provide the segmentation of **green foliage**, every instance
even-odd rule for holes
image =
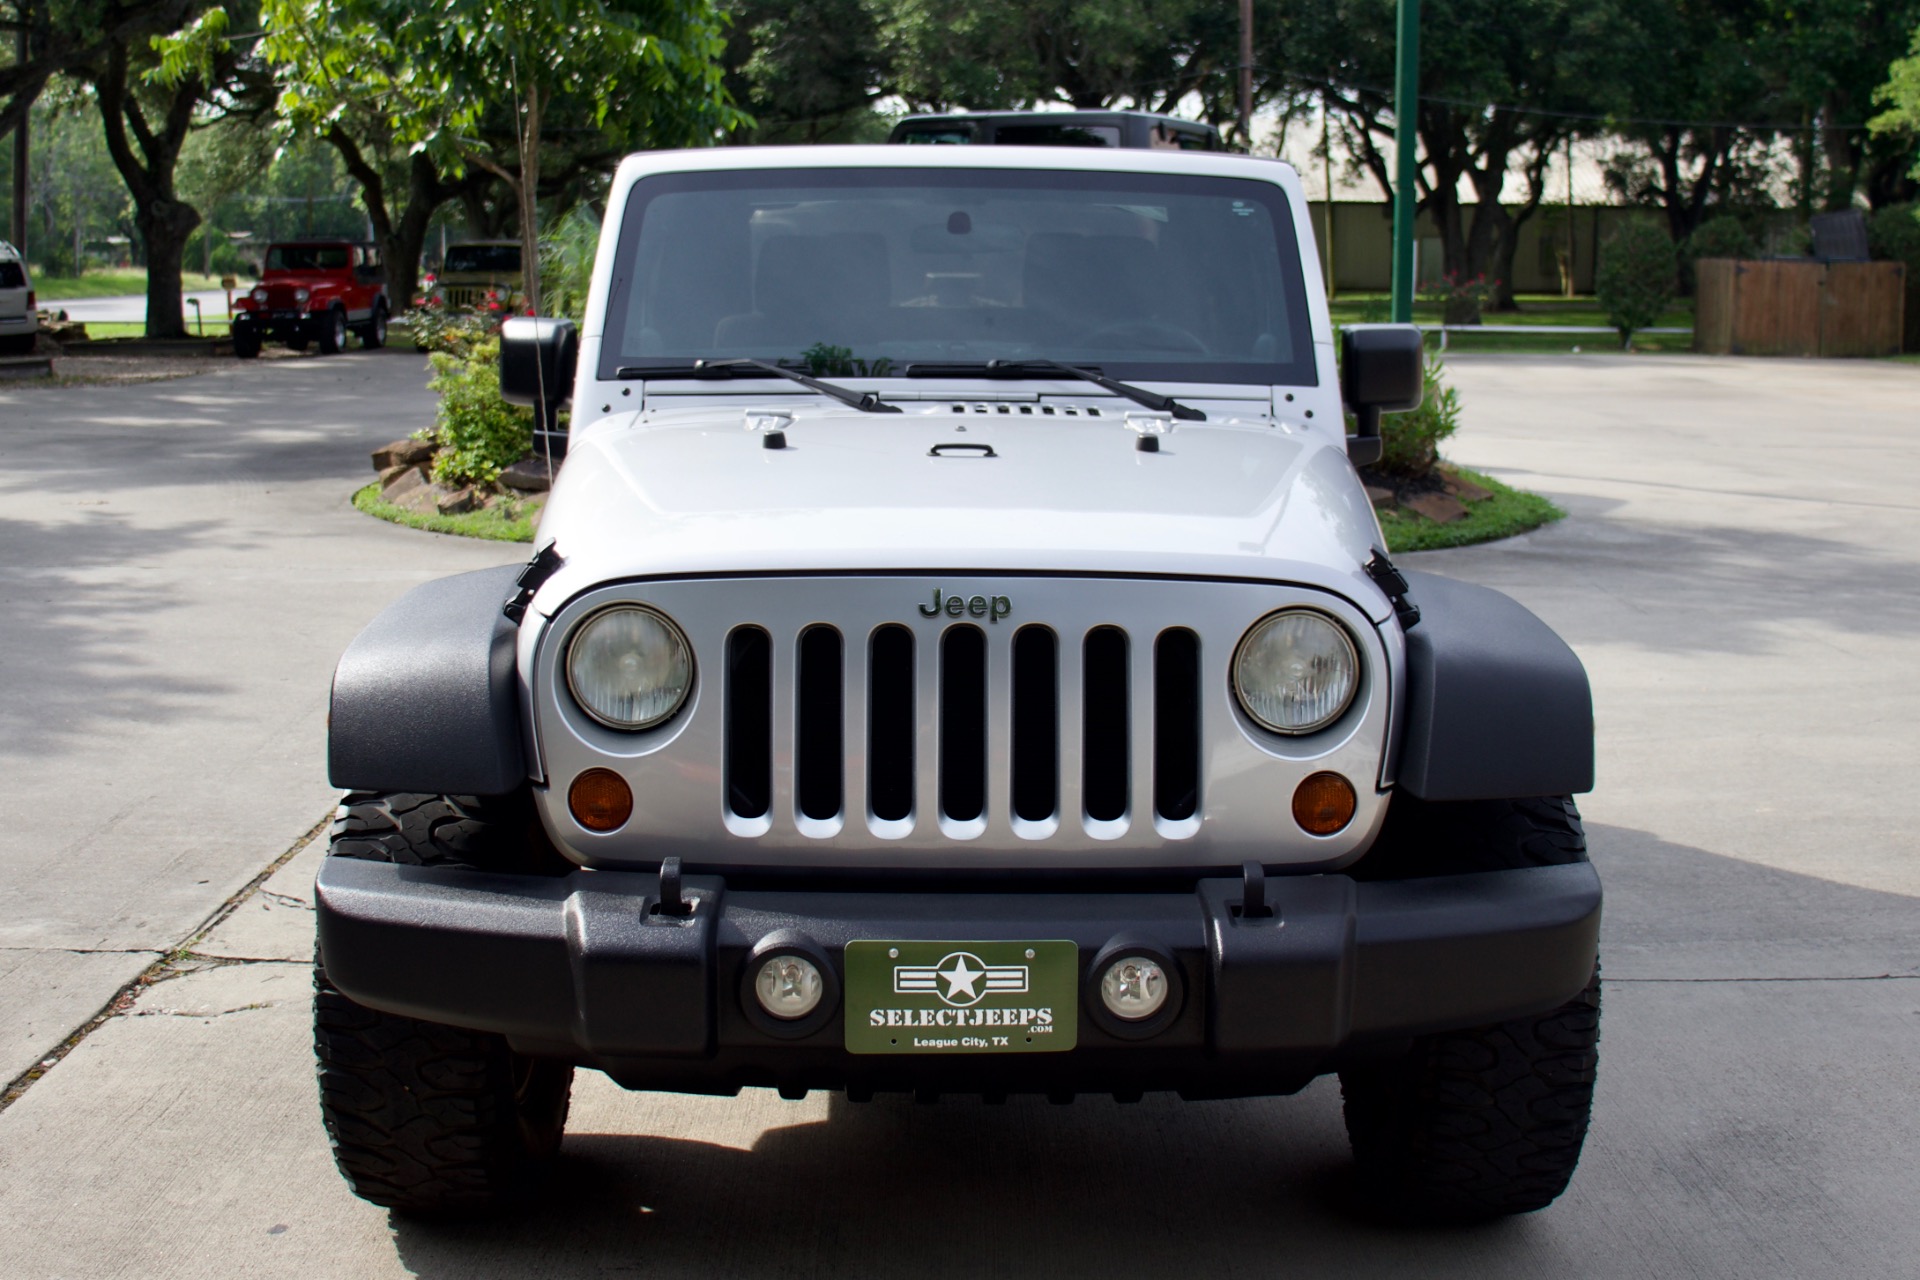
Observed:
[[[1444,362],[1436,355],[1429,353],[1423,372],[1424,391],[1420,407],[1410,412],[1386,414],[1382,419],[1382,456],[1374,469],[1389,475],[1410,478],[1425,475],[1438,462],[1440,444],[1458,431],[1461,406],[1457,390],[1446,384]]]
[[[890,359],[882,357],[874,359],[855,358],[851,348],[821,342],[810,346],[801,353],[807,364],[809,373],[816,377],[853,376],[885,377],[889,375],[893,367]]]
[[[1443,324],[1476,324],[1480,322],[1482,313],[1498,292],[1498,281],[1490,281],[1483,275],[1470,276],[1455,272],[1447,274],[1443,279],[1419,291],[1421,298],[1441,304]]]
[[[1875,134],[1903,138],[1912,147],[1910,176],[1920,179],[1920,28],[1913,32],[1910,56],[1896,60],[1889,66],[1886,81],[1875,91],[1875,102],[1887,108],[1868,122]]]
[[[433,479],[445,484],[492,484],[504,468],[529,454],[532,447],[533,411],[506,403],[500,396],[497,340],[477,342],[463,355],[437,350],[429,357],[435,373],[429,387],[441,395],[432,437],[441,448],[433,463]]]
[[[543,503],[537,500],[498,500],[478,510],[451,516],[415,511],[382,500],[380,486],[376,481],[353,494],[353,506],[362,512],[393,523],[424,531],[496,541],[530,543],[533,539],[537,517]]]
[[[1460,469],[1458,474],[1488,490],[1492,496],[1468,503],[1467,517],[1444,525],[1393,508],[1377,514],[1391,554],[1473,545],[1523,534],[1564,517],[1564,513],[1545,497],[1512,488],[1486,475]]]
[[[497,350],[500,322],[499,315],[447,308],[438,304],[411,309],[405,316],[407,328],[415,345],[430,352],[445,354],[467,361],[478,359],[478,350],[491,343]]]
[[[1630,346],[1634,331],[1653,325],[1675,294],[1677,261],[1674,246],[1664,230],[1652,222],[1638,219],[1623,223],[1602,243],[1596,277],[1596,295],[1610,323],[1618,330],[1624,343]]]
[[[1869,222],[1869,239],[1874,257],[1903,262],[1908,266],[1910,283],[1920,275],[1920,202],[1888,206],[1875,212]]]
[[[544,283],[543,312],[549,315],[569,317],[582,324],[601,231],[601,221],[590,206],[580,205],[570,210],[547,235],[541,238],[541,270]]]
[[[1729,214],[1723,214],[1703,222],[1684,242],[1683,256],[1689,265],[1703,258],[1752,258],[1757,251],[1756,243],[1739,218]]]

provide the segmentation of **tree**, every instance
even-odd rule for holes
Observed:
[[[1875,134],[1903,145],[1905,156],[1911,163],[1909,176],[1920,180],[1920,28],[1916,28],[1912,36],[1911,55],[1894,61],[1889,68],[1887,81],[1875,91],[1875,102],[1887,108],[1872,119],[1869,124]]]
[[[380,116],[396,145],[429,153],[450,173],[476,166],[497,178],[512,192],[519,217],[528,305],[540,307],[538,218],[544,127],[555,109],[580,110],[597,126],[617,117],[624,132],[659,147],[710,141],[742,119],[724,104],[718,60],[722,45],[719,16],[709,0],[555,0],[531,4],[516,0],[316,0],[303,13],[323,31],[321,73],[337,86],[343,82]],[[483,130],[491,103],[506,98],[509,132],[489,137]],[[276,37],[293,38],[287,22],[274,22]],[[272,55],[282,63],[293,61],[290,44]]]
[[[754,126],[736,131],[729,140],[741,143],[817,143],[876,139],[874,107],[881,96],[888,65],[875,6],[866,0],[728,0],[722,7],[729,21],[722,61],[726,94],[753,117]]]
[[[1420,206],[1432,215],[1440,234],[1444,271],[1451,279],[1492,279],[1494,307],[1513,308],[1512,263],[1521,228],[1546,197],[1546,169],[1554,150],[1592,114],[1618,48],[1616,6],[1608,0],[1426,0],[1422,13],[1418,131],[1422,154],[1419,187]],[[1318,0],[1322,9],[1297,25],[1291,62],[1344,118],[1361,163],[1390,194],[1395,4],[1390,0]],[[1514,207],[1505,204],[1505,190],[1516,168],[1524,186]],[[1277,49],[1263,59],[1271,63],[1285,55]],[[1471,201],[1460,198],[1463,184],[1474,193]]]

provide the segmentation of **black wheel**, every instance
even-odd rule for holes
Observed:
[[[575,867],[549,842],[529,795],[524,790],[507,796],[457,796],[404,793],[352,792],[343,798],[329,832],[329,855],[422,866],[456,866],[520,874],[565,875]]]
[[[377,1204],[408,1212],[461,1212],[502,1205],[531,1194],[559,1149],[574,1070],[570,1063],[518,1054],[499,1036],[368,1010],[337,990],[326,976],[323,957],[315,973],[315,1043],[323,1118],[338,1167],[356,1194]],[[346,795],[330,831],[330,855],[421,866],[455,866],[497,871],[558,874],[573,868],[547,841],[527,793],[496,797],[360,792]]]
[[[345,312],[342,308],[334,307],[329,310],[322,320],[317,339],[317,343],[320,354],[329,355],[338,353],[346,348],[347,328]]]
[[[242,359],[252,359],[258,357],[262,347],[261,336],[251,325],[234,325],[231,331],[231,340],[236,357]]]
[[[1545,1208],[1566,1189],[1579,1159],[1591,1115],[1599,1034],[1600,988],[1597,970],[1586,988],[1570,1002],[1544,1013],[1487,1026],[1419,1037],[1405,1057],[1341,1071],[1346,1127],[1368,1201],[1392,1217],[1422,1221],[1469,1221]],[[1564,796],[1469,802],[1428,803],[1402,793],[1394,797],[1380,839],[1351,873],[1362,879],[1401,879],[1572,863],[1587,860],[1585,835],[1574,801]]]
[[[1476,1029],[1421,1037],[1404,1060],[1340,1072],[1345,1121],[1362,1185],[1370,1203],[1393,1217],[1418,1221],[1468,1221],[1535,1211],[1553,1202],[1566,1188],[1579,1161],[1591,1114],[1599,1039],[1600,989],[1598,971],[1577,998],[1547,1013]]]
[[[365,1008],[334,989],[320,963],[315,964],[315,1049],[322,1116],[337,1166],[355,1194],[378,1205],[410,1213],[461,1213],[506,1206],[534,1192],[560,1149],[574,1076],[572,1064],[515,1054],[503,1037],[414,1020]]]
[[[304,352],[310,344],[310,340],[305,334],[296,334],[287,338],[285,344],[289,350],[299,353]]]
[[[388,328],[388,314],[385,303],[376,303],[372,317],[360,331],[361,340],[365,349],[380,349],[386,344]]]

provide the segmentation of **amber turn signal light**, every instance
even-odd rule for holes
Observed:
[[[1356,810],[1356,794],[1350,782],[1341,775],[1331,772],[1320,772],[1309,776],[1300,783],[1293,796],[1292,811],[1298,825],[1309,834],[1320,836],[1332,835],[1343,829],[1351,820]]]
[[[610,832],[624,825],[631,815],[633,807],[632,791],[626,781],[614,771],[603,768],[592,768],[575,777],[568,791],[568,804],[571,814],[582,827],[594,832]]]

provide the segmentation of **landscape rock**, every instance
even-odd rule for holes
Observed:
[[[510,488],[526,493],[539,493],[548,491],[552,483],[545,460],[536,456],[530,456],[514,463],[500,472],[499,481]]]
[[[1459,499],[1444,493],[1426,493],[1402,501],[1401,507],[1442,525],[1460,520],[1468,514],[1467,509]]]
[[[429,482],[417,485],[393,499],[394,504],[405,510],[426,515],[440,514],[439,503],[451,494],[444,486]]]
[[[395,441],[373,451],[371,456],[374,470],[384,473],[395,466],[423,464],[430,461],[435,452],[435,446],[431,441],[409,439]]]
[[[479,497],[473,487],[463,487],[440,496],[436,502],[436,509],[440,515],[454,515],[473,511],[479,504]]]
[[[1480,501],[1492,496],[1492,491],[1465,477],[1452,470],[1443,470],[1441,474],[1443,478],[1445,492],[1459,498],[1466,503]]]
[[[1382,509],[1391,507],[1395,500],[1395,494],[1393,490],[1385,487],[1373,485],[1364,486],[1366,494],[1373,507]]]
[[[379,482],[383,491],[406,472],[422,469],[414,465],[402,463],[386,468],[379,472]]]
[[[389,480],[383,471],[381,499],[391,503],[400,503],[409,495],[428,485],[427,469],[418,465],[402,466]]]

